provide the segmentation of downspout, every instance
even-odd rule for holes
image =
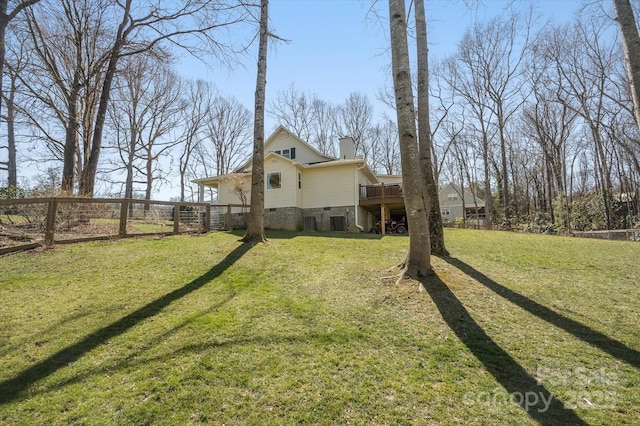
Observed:
[[[354,175],[355,197],[354,215],[355,219],[355,225],[361,232],[365,232],[363,226],[359,225],[358,215],[359,207],[359,196],[360,196],[358,176],[358,172],[363,169],[367,165],[364,162],[362,165],[355,169]]]

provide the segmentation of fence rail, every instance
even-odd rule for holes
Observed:
[[[45,198],[0,200],[0,255],[7,253],[60,243],[150,235],[170,235],[182,233],[205,232],[210,229],[211,217],[211,205],[207,203],[194,203],[128,199],[78,198],[51,197]]]
[[[210,222],[210,229],[219,230],[225,230],[229,231],[235,229],[243,229],[247,227],[249,209],[249,205],[233,204],[227,205],[211,205]]]
[[[571,234],[576,237],[589,238],[616,240],[640,241],[640,229],[625,229],[623,230],[609,230],[587,231],[575,231]]]

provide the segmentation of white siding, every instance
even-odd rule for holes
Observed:
[[[220,182],[218,186],[218,204],[222,205],[235,204],[242,204],[241,198],[235,189],[237,184],[242,188],[242,192],[247,196],[247,205],[250,201],[250,183],[251,179],[250,176],[245,176],[241,178],[227,179]]]
[[[379,175],[375,176],[377,177],[379,181],[385,184],[391,185],[392,184],[401,184],[402,182],[402,176],[398,175]]]
[[[322,167],[305,169],[303,175],[303,185],[304,193],[303,208],[309,208],[347,206],[356,204],[355,195],[355,188],[354,173],[356,166],[352,164],[333,167]]]
[[[314,163],[328,160],[326,158],[321,156],[308,146],[286,132],[282,131],[271,140],[269,142],[265,147],[265,155],[274,151],[281,151],[285,149],[295,148],[296,152],[294,161],[303,164]]]
[[[269,173],[281,172],[281,188],[277,189],[265,189],[265,208],[291,207],[296,206],[297,180],[297,169],[290,161],[273,157],[265,160],[265,186],[266,184],[266,178]]]
[[[301,169],[296,169],[296,207],[303,208],[304,192],[304,177],[303,173]],[[298,182],[299,181],[301,185],[299,187]]]

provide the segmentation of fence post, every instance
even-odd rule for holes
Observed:
[[[205,206],[205,214],[204,218],[203,231],[207,233],[210,229],[211,213],[211,207],[212,206],[209,205]]]
[[[233,231],[232,223],[231,204],[227,205],[227,230],[229,231]]]
[[[124,199],[123,199],[121,203],[120,213],[119,230],[119,237],[122,238],[126,237],[126,233],[128,214],[129,209],[128,211],[129,204],[128,200]]]
[[[48,204],[48,209],[45,230],[45,245],[50,246],[54,245],[54,237],[56,217],[58,202],[57,198],[53,197],[55,198],[51,198]]]
[[[173,229],[173,233],[178,235],[179,231],[180,209],[180,205],[176,203],[175,205],[174,203],[174,216],[173,221],[174,219]]]

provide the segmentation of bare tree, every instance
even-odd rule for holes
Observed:
[[[371,145],[372,149],[370,159],[370,163],[373,167],[376,173],[382,173],[390,175],[397,175],[401,173],[400,150],[399,152],[398,134],[396,125],[392,120],[386,119],[381,123],[374,125],[369,131],[367,135],[367,139]]]
[[[522,18],[513,13],[505,18],[495,18],[484,24],[479,23],[464,35],[460,45],[460,58],[475,76],[487,96],[485,107],[491,110],[495,119],[500,151],[500,163],[499,174],[501,178],[501,186],[500,191],[504,212],[504,217],[508,221],[511,215],[511,199],[509,187],[509,165],[506,127],[510,118],[519,108],[522,102],[520,78],[523,72],[522,64],[526,56],[526,52],[529,48],[529,33],[531,26],[530,18],[526,23],[523,31],[521,27]]]
[[[466,124],[471,132],[478,134],[479,149],[483,162],[483,180],[485,207],[485,227],[489,230],[492,226],[493,217],[492,206],[491,175],[491,168],[492,160],[490,123],[493,116],[491,111],[487,106],[488,96],[477,76],[471,71],[472,63],[468,62],[463,58],[450,58],[444,63],[445,69],[442,75],[454,92],[466,107],[462,115],[467,116]],[[470,140],[475,138],[466,138]]]
[[[178,123],[180,112],[186,103],[181,97],[181,82],[168,66],[157,61],[153,56],[139,56],[125,58],[125,66],[119,78],[122,83],[117,86],[114,101],[110,109],[110,124],[115,127],[116,149],[120,161],[111,172],[116,172],[122,169],[125,173],[125,197],[134,199],[134,184],[139,183],[144,185],[145,199],[150,199],[154,183],[163,180],[168,174],[166,167],[157,167],[160,160],[167,157],[169,151],[177,142],[168,136]]]
[[[613,3],[622,40],[628,75],[630,81],[631,95],[634,107],[634,116],[638,127],[640,130],[640,37],[636,20],[633,11],[630,0],[613,0]]]
[[[141,172],[144,177],[145,191],[145,199],[150,200],[155,183],[165,182],[170,173],[171,167],[163,164],[163,160],[169,160],[169,155],[172,149],[177,143],[171,132],[177,127],[180,112],[185,106],[185,101],[181,97],[181,82],[175,73],[162,70],[154,74],[155,82],[152,93],[148,95],[147,103],[152,107],[145,124],[147,128],[141,141],[141,159],[145,165]]]
[[[208,139],[201,144],[201,158],[205,164],[210,162],[204,158],[214,159],[212,174],[217,175],[223,175],[227,174],[240,165],[240,161],[244,160],[251,141],[251,131],[252,119],[250,111],[234,98],[230,97],[225,97],[218,95],[212,101],[206,119],[205,137]]]
[[[213,37],[214,31],[242,21],[244,17],[241,12],[246,9],[240,5],[227,4],[222,0],[187,0],[180,2],[166,2],[158,3],[154,1],[134,5],[132,0],[126,0],[115,3],[122,14],[111,47],[106,55],[107,65],[100,86],[100,94],[88,162],[81,176],[79,188],[80,195],[93,196],[101,149],[107,111],[111,94],[111,88],[117,71],[120,58],[147,52],[166,41],[171,42],[178,46],[186,48],[192,53],[205,51],[223,57],[231,52],[228,45]]]
[[[314,101],[316,97],[299,92],[292,83],[288,88],[280,91],[277,96],[276,100],[269,103],[269,115],[274,118],[282,125],[303,140],[310,141],[313,132],[314,122]]]
[[[337,108],[330,103],[315,97],[312,102],[314,121],[314,130],[310,142],[322,153],[331,156],[336,156],[335,142],[337,138],[335,126],[336,120]]]
[[[270,103],[269,114],[298,137],[314,146],[323,154],[331,155],[335,154],[334,140],[337,133],[336,126],[338,121],[337,117],[340,109],[321,99],[317,95],[300,93],[293,84],[287,89],[279,92],[276,100]]]
[[[268,23],[268,0],[261,0],[259,24],[259,39],[257,73],[255,97],[254,130],[254,141],[252,163],[251,195],[250,208],[247,230],[242,240],[244,243],[253,244],[260,242],[267,242],[264,232],[264,192],[265,188],[264,177],[264,130],[265,96],[267,65],[267,51],[268,39],[270,35]]]
[[[104,28],[104,10],[106,3],[99,1],[76,1],[64,0],[57,4],[43,2],[27,11],[24,21],[25,32],[20,35],[30,51],[30,65],[20,76],[21,82],[29,91],[37,105],[22,108],[25,114],[44,137],[45,143],[54,156],[62,160],[63,166],[61,190],[66,193],[73,193],[75,176],[84,165],[86,147],[93,129],[91,119],[96,109],[94,86],[103,69],[104,61],[100,58],[104,51],[102,32]],[[50,124],[51,120],[42,119],[48,115],[60,125],[64,134],[63,138]]]
[[[358,92],[353,92],[348,97],[343,104],[338,107],[337,122],[336,128],[340,136],[351,136],[355,144],[355,153],[362,155],[367,161],[370,148],[367,144],[366,136],[368,129],[372,126],[373,112],[373,107],[369,99],[365,94]]]
[[[202,80],[190,81],[186,84],[185,107],[181,112],[181,121],[183,125],[183,133],[178,143],[179,153],[180,200],[185,201],[185,192],[187,188],[188,171],[193,169],[193,164],[199,150],[206,136],[207,120],[210,114],[214,95],[214,89],[212,85]]]
[[[612,196],[613,184],[611,178],[611,163],[607,146],[609,142],[604,133],[608,115],[607,94],[611,93],[613,83],[611,79],[615,74],[616,57],[620,52],[615,42],[607,42],[602,36],[604,28],[600,19],[590,18],[577,21],[573,26],[564,28],[554,33],[546,51],[550,56],[566,84],[562,88],[562,97],[567,106],[580,115],[587,128],[594,152],[594,161],[598,172],[595,177],[601,191],[607,230],[612,228]]]
[[[544,54],[539,54],[531,59],[529,68],[533,91],[523,109],[523,118],[521,128],[523,134],[539,145],[544,161],[541,169],[546,170],[549,176],[547,183],[547,204],[552,223],[555,223],[554,200],[559,200],[561,205],[561,224],[564,229],[569,229],[570,225],[567,186],[567,146],[574,129],[577,113],[569,106],[568,101],[564,98],[567,84],[562,76]],[[544,43],[540,43],[535,50],[542,52],[545,48]]]
[[[9,10],[9,0],[0,0],[0,95],[0,99],[4,97],[3,90],[2,80],[4,75],[4,71],[6,47],[5,45],[6,39],[6,33],[9,23],[17,17],[21,12],[40,1],[41,0],[19,0],[13,1],[14,5],[12,10]],[[1,115],[1,102],[0,104],[0,117]]]
[[[414,103],[407,37],[407,25],[404,0],[389,0],[389,10],[392,62],[392,71],[401,155],[405,205],[409,227],[409,251],[403,270],[400,275],[399,279],[406,277],[417,279],[431,273],[429,231],[428,216],[429,206],[424,194],[425,177],[420,163],[415,118]]]
[[[7,149],[7,162],[0,162],[0,170],[7,170],[7,184],[8,188],[17,188],[18,183],[17,178],[17,156],[16,133],[16,122],[19,112],[19,108],[17,98],[20,84],[19,77],[25,66],[27,54],[22,44],[12,51],[11,59],[7,58],[6,73],[9,78],[9,90],[3,93],[6,106],[6,110],[3,117],[7,124],[7,145],[0,145],[0,148]]]

